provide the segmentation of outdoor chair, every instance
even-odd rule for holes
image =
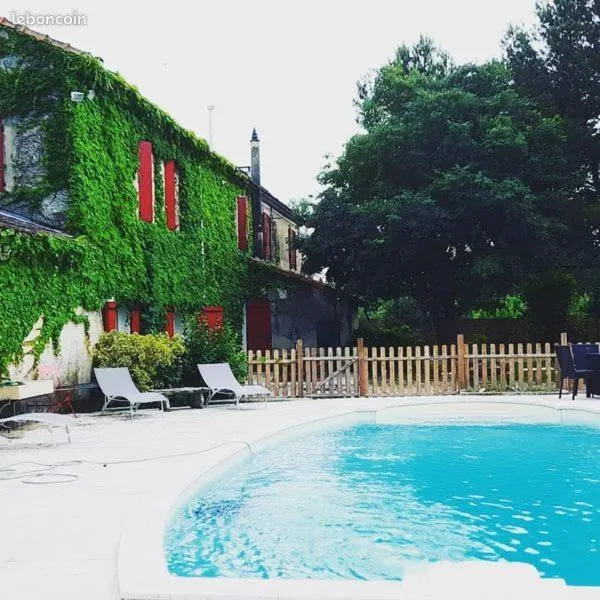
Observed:
[[[36,422],[45,426],[51,434],[53,445],[56,446],[52,427],[64,427],[69,444],[71,441],[69,427],[75,422],[73,417],[54,413],[27,413],[6,418],[0,419],[0,428],[11,429],[6,425],[9,423],[15,423]]]
[[[592,353],[598,353],[599,349],[597,344],[581,343],[577,344],[571,344],[571,348],[575,369],[590,369],[587,361],[587,356]]]
[[[257,385],[241,385],[235,377],[228,363],[218,363],[214,364],[199,364],[198,368],[205,385],[209,388],[210,392],[205,404],[206,406],[216,395],[223,394],[233,395],[232,399],[236,402],[236,407],[239,411],[239,403],[242,398],[255,397],[263,397],[265,404],[269,396],[273,396],[272,392],[265,387]]]
[[[573,379],[572,397],[574,401],[577,391],[580,378],[585,380],[586,387],[586,394],[589,398],[592,380],[594,374],[594,370],[576,368],[570,346],[566,345],[560,345],[556,344],[555,349],[560,371],[560,383],[559,398],[561,398],[565,379]]]
[[[170,408],[169,400],[162,394],[155,392],[140,392],[133,381],[127,367],[120,367],[118,368],[95,368],[94,371],[97,382],[105,398],[104,404],[101,412],[103,414],[111,402],[115,401],[128,403],[131,417],[132,419],[135,412],[141,404],[159,403],[163,411]]]

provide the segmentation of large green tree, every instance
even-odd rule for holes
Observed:
[[[542,114],[536,103],[515,91],[510,70],[500,62],[456,67],[428,40],[421,40],[414,48],[400,47],[394,60],[380,69],[371,83],[359,86],[359,120],[365,132],[351,138],[339,159],[320,176],[325,187],[306,224],[315,230],[305,242],[306,270],[314,272],[328,265],[328,276],[341,287],[365,300],[410,295],[418,299],[435,321],[451,317],[513,291],[530,273],[564,264],[578,247],[590,243],[591,233],[581,227],[581,201],[570,192],[581,184],[581,177],[565,145],[565,133],[562,118]]]
[[[518,28],[510,28],[505,41],[505,47],[508,63],[513,73],[517,87],[535,98],[550,112],[558,113],[564,117],[569,135],[569,144],[587,170],[589,177],[586,186],[578,191],[594,195],[596,201],[600,200],[600,2],[596,0],[556,0],[537,4],[538,23],[531,31]]]

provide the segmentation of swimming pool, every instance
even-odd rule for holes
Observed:
[[[325,429],[300,435],[240,461],[216,480],[204,486],[172,517],[165,534],[166,562],[171,574],[187,577],[400,580],[409,565],[418,561],[505,560],[532,564],[546,577],[564,578],[571,585],[600,585],[600,430],[592,428],[510,424],[384,425],[364,423]]]

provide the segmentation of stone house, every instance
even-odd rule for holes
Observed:
[[[223,319],[239,330],[247,348],[291,347],[299,337],[307,344],[340,345],[350,340],[355,316],[353,304],[328,286],[301,274],[301,257],[295,245],[298,227],[292,211],[261,186],[258,135],[252,133],[250,174],[210,150],[205,142],[184,129],[119,76],[106,70],[98,58],[1,18],[0,27],[0,183],[0,367],[16,379],[36,377],[37,364],[57,364],[62,382],[89,382],[91,370],[91,350],[103,330],[134,332],[165,330],[171,335],[182,331],[187,320],[204,311],[211,325]]]

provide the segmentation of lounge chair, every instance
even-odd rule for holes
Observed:
[[[165,408],[170,408],[169,400],[162,394],[155,392],[140,392],[133,381],[129,372],[128,368],[124,367],[118,368],[95,368],[94,371],[98,384],[105,397],[105,401],[102,410],[103,414],[111,402],[116,401],[127,402],[129,406],[131,418],[133,418],[134,412],[138,409],[141,404],[159,403],[164,413]]]
[[[54,413],[27,413],[6,418],[0,419],[0,427],[6,427],[6,424],[10,422],[18,423],[29,422],[35,422],[43,424],[51,434],[53,445],[56,446],[56,444],[52,430],[53,427],[64,427],[69,444],[71,441],[69,428],[74,422],[73,417]]]
[[[228,363],[218,363],[214,364],[199,364],[198,367],[200,374],[205,384],[210,390],[209,395],[205,403],[206,406],[217,394],[232,394],[236,404],[236,407],[239,411],[239,401],[243,398],[263,396],[265,404],[269,396],[273,396],[272,392],[263,386],[255,385],[241,385],[235,377]]]

